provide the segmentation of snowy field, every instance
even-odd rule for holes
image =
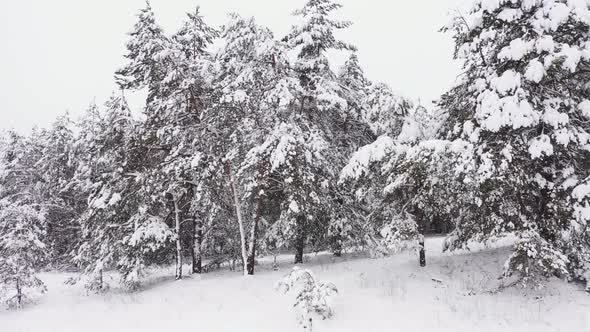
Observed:
[[[581,286],[554,280],[542,290],[525,290],[512,288],[499,293],[492,292],[499,284],[498,276],[509,253],[508,248],[488,248],[476,252],[440,253],[442,238],[427,239],[428,267],[419,268],[414,253],[403,253],[390,258],[376,259],[349,256],[338,259],[325,255],[309,255],[305,267],[311,269],[319,279],[335,282],[340,292],[333,304],[335,315],[331,321],[314,322],[313,331],[417,331],[491,331],[556,331],[579,332],[590,331],[590,296],[583,291]],[[180,281],[172,281],[173,269],[161,271],[152,278],[143,291],[130,294],[114,289],[105,295],[85,295],[82,286],[69,286],[62,283],[72,275],[57,273],[42,274],[42,279],[48,284],[49,292],[35,305],[29,305],[22,311],[0,311],[0,332],[97,332],[230,331],[252,331],[260,332],[301,331],[292,308],[292,299],[275,290],[276,282],[291,269],[290,256],[281,256],[280,271],[272,271],[268,260],[262,260],[257,276],[245,278],[238,272],[222,271]]]

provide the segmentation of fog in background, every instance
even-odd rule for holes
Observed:
[[[34,125],[45,127],[57,116],[67,111],[75,118],[85,110],[91,102],[103,103],[110,94],[117,89],[113,82],[113,72],[124,64],[126,34],[132,29],[138,10],[146,5],[143,0],[112,0],[90,1],[68,0],[20,0],[5,3],[0,13],[0,38],[2,45],[0,52],[0,129],[14,128],[25,133]],[[452,60],[453,45],[450,37],[437,31],[450,20],[448,15],[466,0],[421,0],[413,1],[391,0],[340,0],[344,6],[334,17],[353,21],[355,25],[338,35],[344,40],[358,46],[360,62],[370,80],[388,83],[396,92],[428,104],[452,85],[459,72],[459,65]],[[296,21],[291,15],[292,11],[303,6],[305,0],[152,0],[151,3],[159,22],[168,33],[174,33],[185,17],[184,13],[199,6],[206,22],[214,26],[223,25],[229,12],[237,12],[243,16],[255,16],[258,23],[273,29],[276,38],[282,38]],[[128,95],[133,111],[139,112],[142,107],[142,96]],[[331,54],[335,66],[342,64],[347,54]]]

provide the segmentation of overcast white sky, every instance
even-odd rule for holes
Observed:
[[[99,1],[63,0],[20,0],[4,2],[0,15],[0,128],[14,128],[25,133],[34,125],[46,126],[58,115],[68,110],[74,117],[82,113],[92,100],[101,103],[114,91],[113,72],[123,64],[124,44],[135,20],[136,11],[145,5],[144,0],[103,0]],[[337,14],[338,18],[353,20],[354,25],[340,36],[358,46],[360,60],[369,78],[387,83],[398,92],[426,103],[436,98],[453,83],[459,71],[458,64],[452,61],[452,43],[450,37],[437,32],[448,20],[448,13],[466,0],[339,0],[345,6]],[[255,16],[258,22],[271,28],[279,38],[285,35],[294,21],[290,16],[292,10],[301,7],[305,0],[151,0],[152,6],[161,24],[167,32],[174,32],[184,17],[184,13],[199,5],[208,23],[217,26],[224,23],[227,13],[236,11],[243,16]],[[132,101],[132,106],[141,107],[137,101]],[[337,63],[343,61],[337,57],[333,60]]]

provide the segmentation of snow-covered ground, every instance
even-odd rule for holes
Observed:
[[[586,294],[581,286],[553,280],[542,290],[535,291],[511,288],[498,293],[489,292],[499,285],[498,277],[509,251],[503,247],[449,254],[441,254],[442,238],[431,238],[427,240],[428,267],[419,268],[415,253],[403,253],[386,259],[371,259],[349,256],[338,259],[325,255],[309,255],[305,267],[311,269],[320,280],[333,281],[340,291],[333,304],[335,315],[331,321],[314,322],[314,331],[352,331],[356,332],[383,331],[423,332],[432,331],[536,331],[556,331],[579,332],[590,331],[590,295]],[[274,332],[301,331],[292,308],[292,298],[275,291],[276,282],[291,269],[291,256],[283,256],[279,271],[270,270],[269,259],[263,260],[257,276],[245,278],[238,272],[221,272],[206,274],[201,278],[188,277],[181,281],[172,281],[173,267],[156,275],[143,291],[129,294],[115,289],[104,295],[85,295],[81,286],[69,286],[62,283],[71,275],[57,273],[42,274],[42,279],[48,284],[49,292],[35,305],[29,305],[21,311],[0,311],[0,332],[92,332],[239,331]]]

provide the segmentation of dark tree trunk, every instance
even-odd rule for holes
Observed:
[[[295,264],[303,264],[303,258],[304,250],[306,239],[306,231],[304,223],[304,217],[300,215],[297,219],[297,232],[295,242],[295,251],[296,249],[295,258]]]
[[[202,274],[202,254],[201,250],[202,248],[203,236],[202,223],[193,218],[194,233],[194,237],[192,255],[192,272],[195,274]]]
[[[428,228],[427,221],[424,216],[421,210],[417,210],[415,214],[418,219],[418,229],[419,233],[418,238],[419,260],[419,264],[422,268],[426,266],[425,243],[425,235]]]
[[[178,203],[178,198],[174,196],[174,203],[175,225],[175,231],[177,236],[176,243],[176,269],[175,276],[176,280],[182,279],[182,254],[181,235],[180,231],[181,221],[180,209]]]
[[[425,267],[426,265],[425,246],[425,239],[423,235],[421,234],[419,237],[418,244],[419,242],[419,262],[421,267]]]
[[[103,271],[101,268],[99,271],[98,281],[99,283],[99,291],[102,291],[104,288],[103,275]]]
[[[341,257],[342,255],[342,237],[340,234],[336,234],[334,238],[333,251],[334,256],[337,257]]]
[[[276,254],[274,255],[273,266],[272,264],[273,271],[278,271],[279,269],[277,262],[277,258]]]
[[[250,250],[248,258],[247,267],[247,271],[248,275],[254,275],[254,271],[256,252],[257,239],[258,229],[259,222],[261,214],[261,198],[258,194],[257,203],[257,207],[256,214],[250,240]]]
[[[304,244],[298,238],[296,245],[295,249],[296,249],[295,255],[295,259],[294,263],[297,264],[303,264],[303,258]]]
[[[17,293],[16,298],[17,296],[17,308],[21,308],[22,306],[22,290],[20,285],[20,281],[17,277],[16,281],[16,285]]]

